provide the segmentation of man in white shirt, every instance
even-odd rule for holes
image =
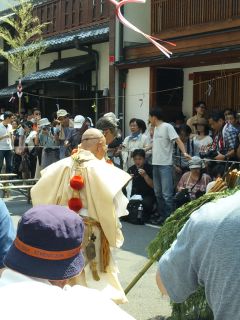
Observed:
[[[6,168],[6,173],[11,173],[12,171],[12,167],[13,147],[13,143],[12,128],[11,123],[13,119],[13,115],[10,111],[6,111],[3,115],[3,120],[0,124],[0,172],[1,172],[3,165],[4,160],[5,158]]]
[[[173,150],[174,142],[176,142],[179,148],[183,154],[187,159],[192,159],[186,152],[185,147],[172,125],[167,123],[163,121],[163,115],[161,109],[154,109],[150,111],[150,115],[149,119],[151,123],[155,128],[154,131],[152,153],[153,176],[154,190],[157,201],[158,211],[158,219],[152,223],[156,224],[160,224],[164,222],[167,217],[171,214],[174,208],[173,201],[174,188],[173,177]]]
[[[95,290],[86,288],[79,285],[72,287],[66,285],[67,280],[79,274],[83,270],[84,262],[82,251],[82,245],[84,233],[84,225],[82,219],[74,212],[64,207],[53,205],[33,207],[23,215],[18,225],[17,236],[13,244],[5,257],[4,262],[7,269],[4,270],[0,279],[0,290],[1,310],[2,318],[10,319],[29,320],[56,319],[60,320],[67,319],[117,319],[130,320],[134,319],[119,308],[110,300],[104,298],[102,294]],[[11,306],[14,300],[14,308]]]

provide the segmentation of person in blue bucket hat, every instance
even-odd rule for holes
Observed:
[[[84,259],[82,249],[82,245],[84,234],[84,225],[82,220],[76,213],[65,207],[56,205],[39,205],[27,211],[22,217],[19,222],[16,237],[4,259],[4,264],[6,268],[3,272],[0,281],[0,290],[1,314],[10,320],[17,318],[21,320],[39,319],[56,319],[60,320],[69,318],[82,319],[119,319],[134,319],[116,306],[112,301],[107,299],[98,291],[78,285],[71,287],[66,284],[67,280],[81,273],[84,267]]]
[[[6,206],[3,200],[1,198],[0,201],[0,275],[4,267],[3,262],[3,260],[10,247],[12,243],[15,238],[16,234],[10,215]]]

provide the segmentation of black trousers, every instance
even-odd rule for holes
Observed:
[[[142,202],[144,214],[144,222],[146,222],[148,221],[150,217],[153,212],[154,204],[156,203],[156,199],[154,195],[145,195],[147,196],[142,196],[143,199]]]

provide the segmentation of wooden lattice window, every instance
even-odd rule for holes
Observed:
[[[97,14],[97,1],[96,0],[92,0],[92,13],[93,19],[95,19]]]
[[[79,18],[78,16],[79,20],[79,25],[81,25],[83,21],[83,4],[82,0],[79,0],[79,7],[78,14]]]
[[[77,24],[77,13],[76,15],[77,11],[77,2],[76,0],[72,0],[72,26],[76,26]]]
[[[105,0],[101,0],[100,3],[100,14],[101,16],[104,15],[105,10],[106,2]]]
[[[232,69],[230,70],[226,70],[206,72],[194,73],[194,105],[197,101],[202,100],[206,101],[209,112],[217,110],[221,111],[228,107],[238,111],[240,110],[240,69]]]
[[[70,21],[70,14],[69,10],[70,11],[69,9],[70,5],[70,1],[66,0],[65,1],[64,16],[64,27],[67,29],[69,27]]]

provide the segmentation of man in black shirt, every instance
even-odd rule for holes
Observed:
[[[133,178],[132,183],[132,187],[131,196],[136,195],[141,195],[143,199],[142,203],[144,211],[144,219],[145,221],[149,220],[151,213],[152,215],[153,208],[155,201],[155,197],[153,187],[153,182],[152,165],[145,162],[145,151],[142,149],[137,149],[133,151],[132,156],[134,161],[134,165],[129,168],[128,172]]]

